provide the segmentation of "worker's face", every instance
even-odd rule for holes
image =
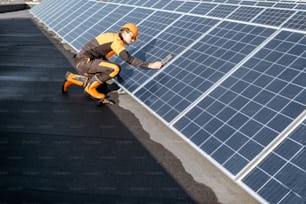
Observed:
[[[129,32],[125,31],[123,37],[126,44],[129,45],[133,43],[134,41],[134,36],[133,32]]]

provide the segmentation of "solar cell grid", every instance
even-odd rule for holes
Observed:
[[[266,10],[253,20],[252,22],[266,25],[275,26],[279,26],[285,22],[294,12],[293,10],[289,10],[273,9],[266,9]]]
[[[306,185],[305,187],[306,179],[306,151],[305,147],[306,143],[306,120],[274,150],[243,179],[243,182],[269,202],[272,203],[294,203],[301,204],[305,202],[306,198]]]
[[[161,0],[159,1],[151,7],[154,8],[160,9],[164,7],[168,4],[172,2],[170,1]]]
[[[185,2],[177,8],[176,11],[187,13],[198,6],[199,2]]]
[[[183,1],[172,1],[164,7],[163,8],[163,9],[172,11],[177,9],[180,5],[184,3]]]
[[[284,27],[294,29],[306,31],[306,11],[300,11],[298,12],[289,19],[284,25]]]
[[[190,12],[193,14],[204,15],[205,15],[211,10],[217,6],[217,4],[208,3],[204,3],[202,2]]]
[[[241,1],[240,5],[255,5],[256,3],[256,1]]]
[[[42,16],[42,12],[45,12],[52,7],[52,6],[55,2],[50,0],[46,0],[37,5],[33,7],[30,11],[33,15],[41,17]]]
[[[301,10],[306,10],[306,4],[298,4],[296,7],[296,9]]]
[[[36,16],[40,21],[45,22],[46,19],[50,17],[49,16],[51,11],[53,14],[54,10],[52,9],[55,9],[59,7],[59,2],[55,1],[52,1],[52,4],[51,2],[46,5],[40,9],[35,12]],[[32,12],[32,8],[30,11]]]
[[[154,4],[158,3],[158,1],[153,0],[149,0],[145,2],[144,3],[142,6],[150,8],[152,8]]]
[[[269,7],[273,7],[275,4],[275,2],[270,2],[260,1],[255,4],[256,6]]]
[[[67,3],[63,5],[61,2],[59,2],[50,10],[51,12],[46,15],[45,18],[42,18],[43,22],[47,25],[50,26],[50,23],[54,21],[56,19],[66,10],[70,8],[75,4],[77,0],[67,1],[69,0],[64,0],[63,2]]]
[[[62,22],[63,21],[73,13],[77,10],[81,8],[85,9],[85,4],[89,2],[86,0],[81,0],[79,1],[72,1],[72,3],[66,4],[61,6],[55,13],[56,13],[52,18],[48,19],[48,21],[47,23],[52,30],[57,31],[55,27],[57,24]]]
[[[89,1],[78,7],[73,11],[66,14],[66,17],[59,21],[58,22],[58,23],[54,25],[53,29],[57,32],[58,35],[62,37],[65,33],[69,32],[70,30],[71,29],[76,26],[79,26],[79,22],[74,20],[77,19],[82,19],[77,17],[81,17],[80,16],[84,18],[86,15],[88,7],[89,8],[93,6],[94,6],[95,2]],[[71,26],[68,26],[69,25]]]
[[[229,22],[223,22],[204,37],[185,53],[177,60],[173,62],[170,67],[165,70],[141,89],[136,94],[143,102],[151,108],[166,121],[169,122],[172,120],[206,91],[215,83],[229,71],[239,62],[269,36],[273,31],[272,29],[258,28],[248,25]],[[212,27],[217,21],[206,20],[201,25],[210,24]]]
[[[284,3],[280,2],[278,3],[277,3],[273,6],[276,8],[286,8],[290,9],[295,7],[297,5],[293,3]]]
[[[217,6],[208,13],[206,14],[209,16],[217,17],[221,18],[225,18],[226,17],[230,14],[236,9],[239,7],[231,5],[225,5],[221,4]]]
[[[69,25],[70,31],[65,34],[64,34],[63,38],[68,42],[72,42],[88,29],[92,26],[107,14],[107,9],[109,8],[114,9],[115,7],[114,5],[110,5],[110,6],[106,4],[97,3],[85,13],[83,14],[85,15],[81,16],[74,21],[79,22],[79,26],[76,26],[72,28],[71,29]],[[103,8],[105,7],[106,9]],[[78,49],[80,48],[79,46]]]
[[[244,7],[246,6],[238,8],[234,13],[232,13],[228,18],[230,19],[242,21],[249,22],[251,20],[260,13],[263,9],[264,8],[248,7]]]
[[[192,141],[197,143],[207,153],[234,175],[235,175],[292,122],[301,112],[305,110],[306,98],[305,89],[306,85],[302,78],[305,78],[305,51],[299,48],[301,42],[305,42],[305,36],[301,34],[296,34],[283,31],[254,56],[244,64],[188,113],[179,120],[174,126],[176,128]],[[239,138],[241,137],[248,141],[238,148],[231,145],[231,138]],[[212,153],[210,150],[212,140],[217,146]],[[192,112],[196,108],[198,115],[194,118]],[[197,135],[197,133],[207,131],[210,134]],[[205,124],[198,124],[198,121],[205,121]],[[226,112],[233,112],[234,114],[229,116]],[[218,157],[221,153],[223,155],[222,159]],[[275,60],[275,53],[279,59]]]

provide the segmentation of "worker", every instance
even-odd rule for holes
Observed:
[[[76,70],[81,74],[76,74],[69,72],[66,73],[64,83],[62,89],[63,94],[68,92],[68,86],[75,85],[84,87],[84,92],[93,99],[103,101],[106,97],[105,93],[101,93],[96,89],[102,84],[118,75],[120,71],[120,66],[117,64],[109,61],[109,58],[115,54],[117,55],[127,63],[137,67],[141,67],[153,69],[159,69],[163,66],[163,61],[157,61],[152,63],[148,63],[141,60],[130,55],[125,48],[125,45],[129,45],[138,39],[138,29],[136,25],[132,23],[127,23],[121,27],[119,33],[103,33],[88,42],[84,46],[76,56]]]

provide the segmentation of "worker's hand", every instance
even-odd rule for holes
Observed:
[[[155,61],[157,62],[151,63],[150,62],[148,67],[152,69],[160,69],[163,65],[164,64],[160,61]]]

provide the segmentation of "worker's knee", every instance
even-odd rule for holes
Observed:
[[[112,70],[109,74],[109,77],[113,78],[119,74],[120,72],[120,66],[114,63],[104,62],[102,62],[98,65],[101,66],[106,67]]]

